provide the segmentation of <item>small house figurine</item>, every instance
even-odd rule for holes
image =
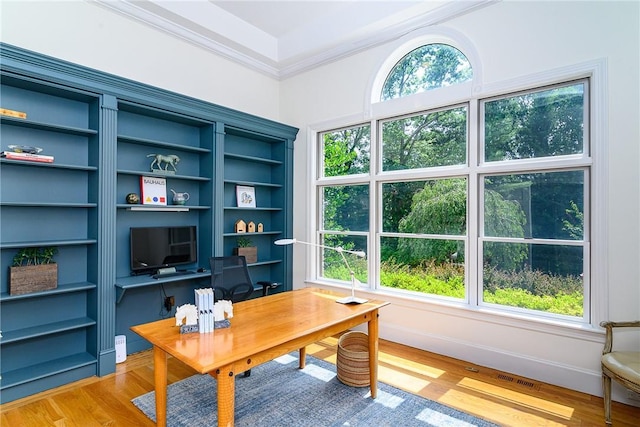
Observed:
[[[252,233],[254,233],[256,230],[256,226],[254,222],[252,221],[251,220],[248,224],[247,228],[247,232]]]
[[[235,222],[235,232],[238,233],[244,233],[247,231],[246,224],[243,220],[240,219]]]
[[[263,224],[262,223],[258,223],[257,228],[257,232],[263,232],[264,230]]]

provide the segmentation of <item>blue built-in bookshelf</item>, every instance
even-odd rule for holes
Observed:
[[[4,269],[0,277],[0,351],[2,355],[0,394],[3,403],[86,377],[115,372],[115,335],[126,335],[128,353],[148,348],[149,344],[130,331],[131,326],[174,315],[163,308],[164,296],[173,295],[177,305],[193,302],[194,288],[210,286],[209,256],[231,255],[239,237],[234,224],[240,219],[263,226],[250,236],[258,251],[258,261],[249,266],[253,281],[271,281],[283,283],[275,292],[291,290],[291,249],[271,244],[275,239],[292,236],[292,159],[296,128],[0,43],[0,108],[26,113],[26,118],[0,115],[1,151],[8,150],[9,144],[42,147],[42,154],[55,157],[53,163],[0,159],[0,266]],[[196,225],[198,232],[198,262],[184,267],[195,274],[156,279],[148,275],[131,276],[128,233],[131,227]],[[17,295],[10,294],[8,268],[19,249],[54,245],[57,249],[58,281],[56,289]],[[127,204],[126,195],[140,192],[140,176],[165,177],[170,201],[171,191],[190,193],[186,205],[155,207]],[[175,154],[181,158],[175,173],[167,175],[150,171],[151,154]],[[237,208],[236,185],[254,186],[257,203],[255,208]]]

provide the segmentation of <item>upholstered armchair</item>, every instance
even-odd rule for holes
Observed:
[[[600,323],[601,327],[605,328],[606,332],[606,338],[601,361],[603,380],[604,406],[605,414],[605,421],[607,425],[611,425],[611,379],[614,379],[625,387],[635,392],[640,393],[640,349],[637,351],[613,351],[613,328],[640,327],[640,321],[617,322],[605,321]]]

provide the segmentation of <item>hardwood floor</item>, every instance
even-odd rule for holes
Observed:
[[[604,426],[602,399],[597,397],[545,384],[405,346],[381,340],[379,358],[379,380],[441,403],[505,426]],[[126,362],[116,365],[116,373],[100,378],[89,378],[45,392],[5,404],[0,410],[0,427],[79,426],[154,426],[153,422],[146,418],[129,400],[153,389],[153,366],[151,350],[128,356]],[[638,426],[640,422],[640,409],[614,402],[612,410],[614,427]],[[308,354],[335,363],[337,338],[330,338],[307,347]],[[175,382],[195,373],[175,359],[169,358],[169,382]]]

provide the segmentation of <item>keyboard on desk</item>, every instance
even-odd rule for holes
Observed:
[[[194,273],[195,272],[183,270],[185,271],[178,271],[160,274],[154,274],[152,277],[155,279],[161,279],[178,276],[182,276],[194,274]]]

